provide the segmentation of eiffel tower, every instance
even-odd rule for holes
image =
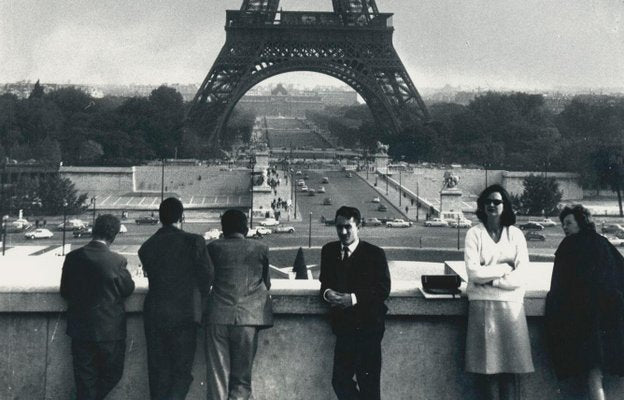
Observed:
[[[430,119],[427,109],[392,44],[392,13],[379,13],[375,0],[332,0],[334,12],[278,11],[279,0],[243,0],[241,10],[226,10],[226,41],[208,74],[194,98],[188,114],[188,125],[212,141],[218,140],[235,105],[248,90],[265,79],[283,73],[297,71],[312,71],[335,77],[352,87],[366,102],[379,127],[387,134],[397,134],[407,127],[422,124]]]

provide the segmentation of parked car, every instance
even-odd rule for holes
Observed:
[[[406,228],[411,226],[412,224],[411,222],[403,220],[404,219],[396,219],[386,222],[386,227],[391,228]]]
[[[296,171],[295,175],[302,175],[302,174],[301,170],[297,170],[299,171]]]
[[[321,183],[325,183],[323,184],[329,183],[329,178],[326,176],[325,175],[322,179]]]
[[[316,189],[310,188],[309,188],[307,192],[308,194],[308,196],[315,196],[316,191],[314,190]]]
[[[36,229],[25,233],[24,236],[27,239],[38,239],[51,238],[55,235],[49,230],[44,228],[38,228]]]
[[[321,187],[317,189],[317,193],[326,193],[326,189],[322,186]]]
[[[383,212],[387,211],[387,207],[383,204],[379,204],[378,209],[377,207],[377,211]]]
[[[439,218],[434,218],[427,220],[424,222],[424,226],[427,227],[446,227],[448,226],[448,222]]]
[[[529,221],[529,222],[524,223],[519,225],[519,228],[523,230],[544,230],[544,226],[538,223]]]
[[[295,228],[292,226],[278,226],[273,229],[274,234],[275,233],[293,233],[295,232]]]
[[[538,223],[545,227],[554,227],[558,225],[556,222],[549,218],[543,218],[539,219],[530,219],[529,222],[533,222]]]
[[[142,224],[149,224],[154,225],[158,224],[159,220],[159,219],[153,216],[143,216],[136,219],[135,218],[135,222],[137,225]]]
[[[305,186],[301,186],[300,189],[301,192],[307,192],[309,190],[308,187],[304,185]]]
[[[332,201],[331,198],[327,197],[323,200],[323,205],[332,205]]]
[[[601,233],[606,234],[604,233],[615,234],[620,232],[624,232],[624,227],[623,227],[619,224],[605,224],[603,223],[601,227]]]
[[[262,221],[261,220],[259,224],[262,226],[275,226],[279,225],[279,221],[274,218],[266,218],[266,219]]]
[[[63,231],[63,230],[68,231],[72,231],[85,228],[87,225],[82,220],[78,219],[70,219],[65,222],[65,224],[62,222],[56,226],[56,230]]]
[[[617,246],[624,246],[624,239],[619,238],[614,236],[606,236],[607,239],[612,245]]]
[[[349,172],[344,175],[348,178],[352,178],[352,174],[353,173]]]
[[[220,238],[222,234],[222,231],[216,228],[211,228],[213,229],[210,229],[203,234],[203,238],[206,240],[211,240]]]
[[[470,228],[472,225],[472,221],[468,220],[470,219],[462,219],[450,221],[448,221],[448,225],[451,227],[457,228],[459,224],[459,228]]]
[[[380,226],[382,225],[382,221],[380,219],[376,218],[366,218],[362,221],[362,225],[365,226]]]
[[[374,197],[372,200],[373,203],[380,203],[381,201],[382,200],[378,197]]]
[[[525,233],[525,238],[528,242],[530,240],[545,241],[545,239],[546,239],[544,235],[534,230],[530,230],[526,232]]]
[[[306,185],[304,180],[302,179],[301,179],[297,181],[297,186],[304,186]]]

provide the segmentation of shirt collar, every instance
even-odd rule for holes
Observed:
[[[349,252],[349,256],[353,255],[356,249],[359,244],[359,238],[354,241],[354,242],[347,246],[342,245],[342,242],[340,248],[341,248],[341,252],[344,247],[347,247]]]

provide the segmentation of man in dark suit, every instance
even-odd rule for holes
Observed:
[[[86,245],[67,254],[63,266],[60,290],[61,296],[68,301],[67,318],[67,333],[72,339],[72,354],[77,396],[77,400],[103,399],[112,390],[122,377],[124,365],[126,330],[126,322],[124,299],[133,292],[135,285],[126,267],[127,261],[124,257],[110,250],[109,246],[114,240],[120,228],[120,222],[116,217],[106,214],[98,217],[92,230],[93,240]]]
[[[144,271],[149,279],[149,290],[146,296],[144,306],[144,324],[147,348],[150,395],[151,400],[180,400],[185,398],[193,378],[191,373],[196,347],[197,328],[201,322],[202,306],[202,298],[207,294],[213,279],[213,268],[207,253],[205,242],[202,236],[185,232],[178,228],[183,214],[183,204],[176,198],[167,198],[160,204],[159,217],[163,226],[143,244],[139,250],[139,255]]]
[[[272,302],[269,294],[270,284],[268,253],[267,246],[254,240],[245,238],[248,229],[246,215],[239,210],[227,210],[221,219],[224,238],[208,243],[208,251],[215,268],[215,280],[209,296],[206,314],[207,321],[205,346],[208,369],[207,383],[208,389],[208,398],[212,400],[248,400],[251,395],[252,367],[258,344],[258,330],[273,326]]]
[[[357,208],[343,206],[336,211],[335,224],[339,241],[329,243],[322,247],[320,277],[322,298],[331,305],[329,314],[333,331],[336,336],[332,382],[334,390],[339,400],[380,400],[381,344],[385,328],[385,315],[388,309],[384,303],[389,294],[391,283],[389,271],[384,251],[380,248],[358,239],[358,231],[361,221],[361,215]],[[353,378],[354,374],[357,380],[357,387]]]

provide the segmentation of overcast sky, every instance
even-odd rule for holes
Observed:
[[[561,87],[624,88],[624,0],[376,0],[380,11],[394,13],[394,45],[417,87],[440,87],[446,85],[487,88],[546,89]],[[226,9],[240,9],[241,0],[0,0],[0,83],[24,80],[65,83],[192,83],[201,84],[225,40],[224,23]],[[280,0],[283,10],[331,11],[331,0]],[[309,75],[289,74],[289,78],[307,80]]]

